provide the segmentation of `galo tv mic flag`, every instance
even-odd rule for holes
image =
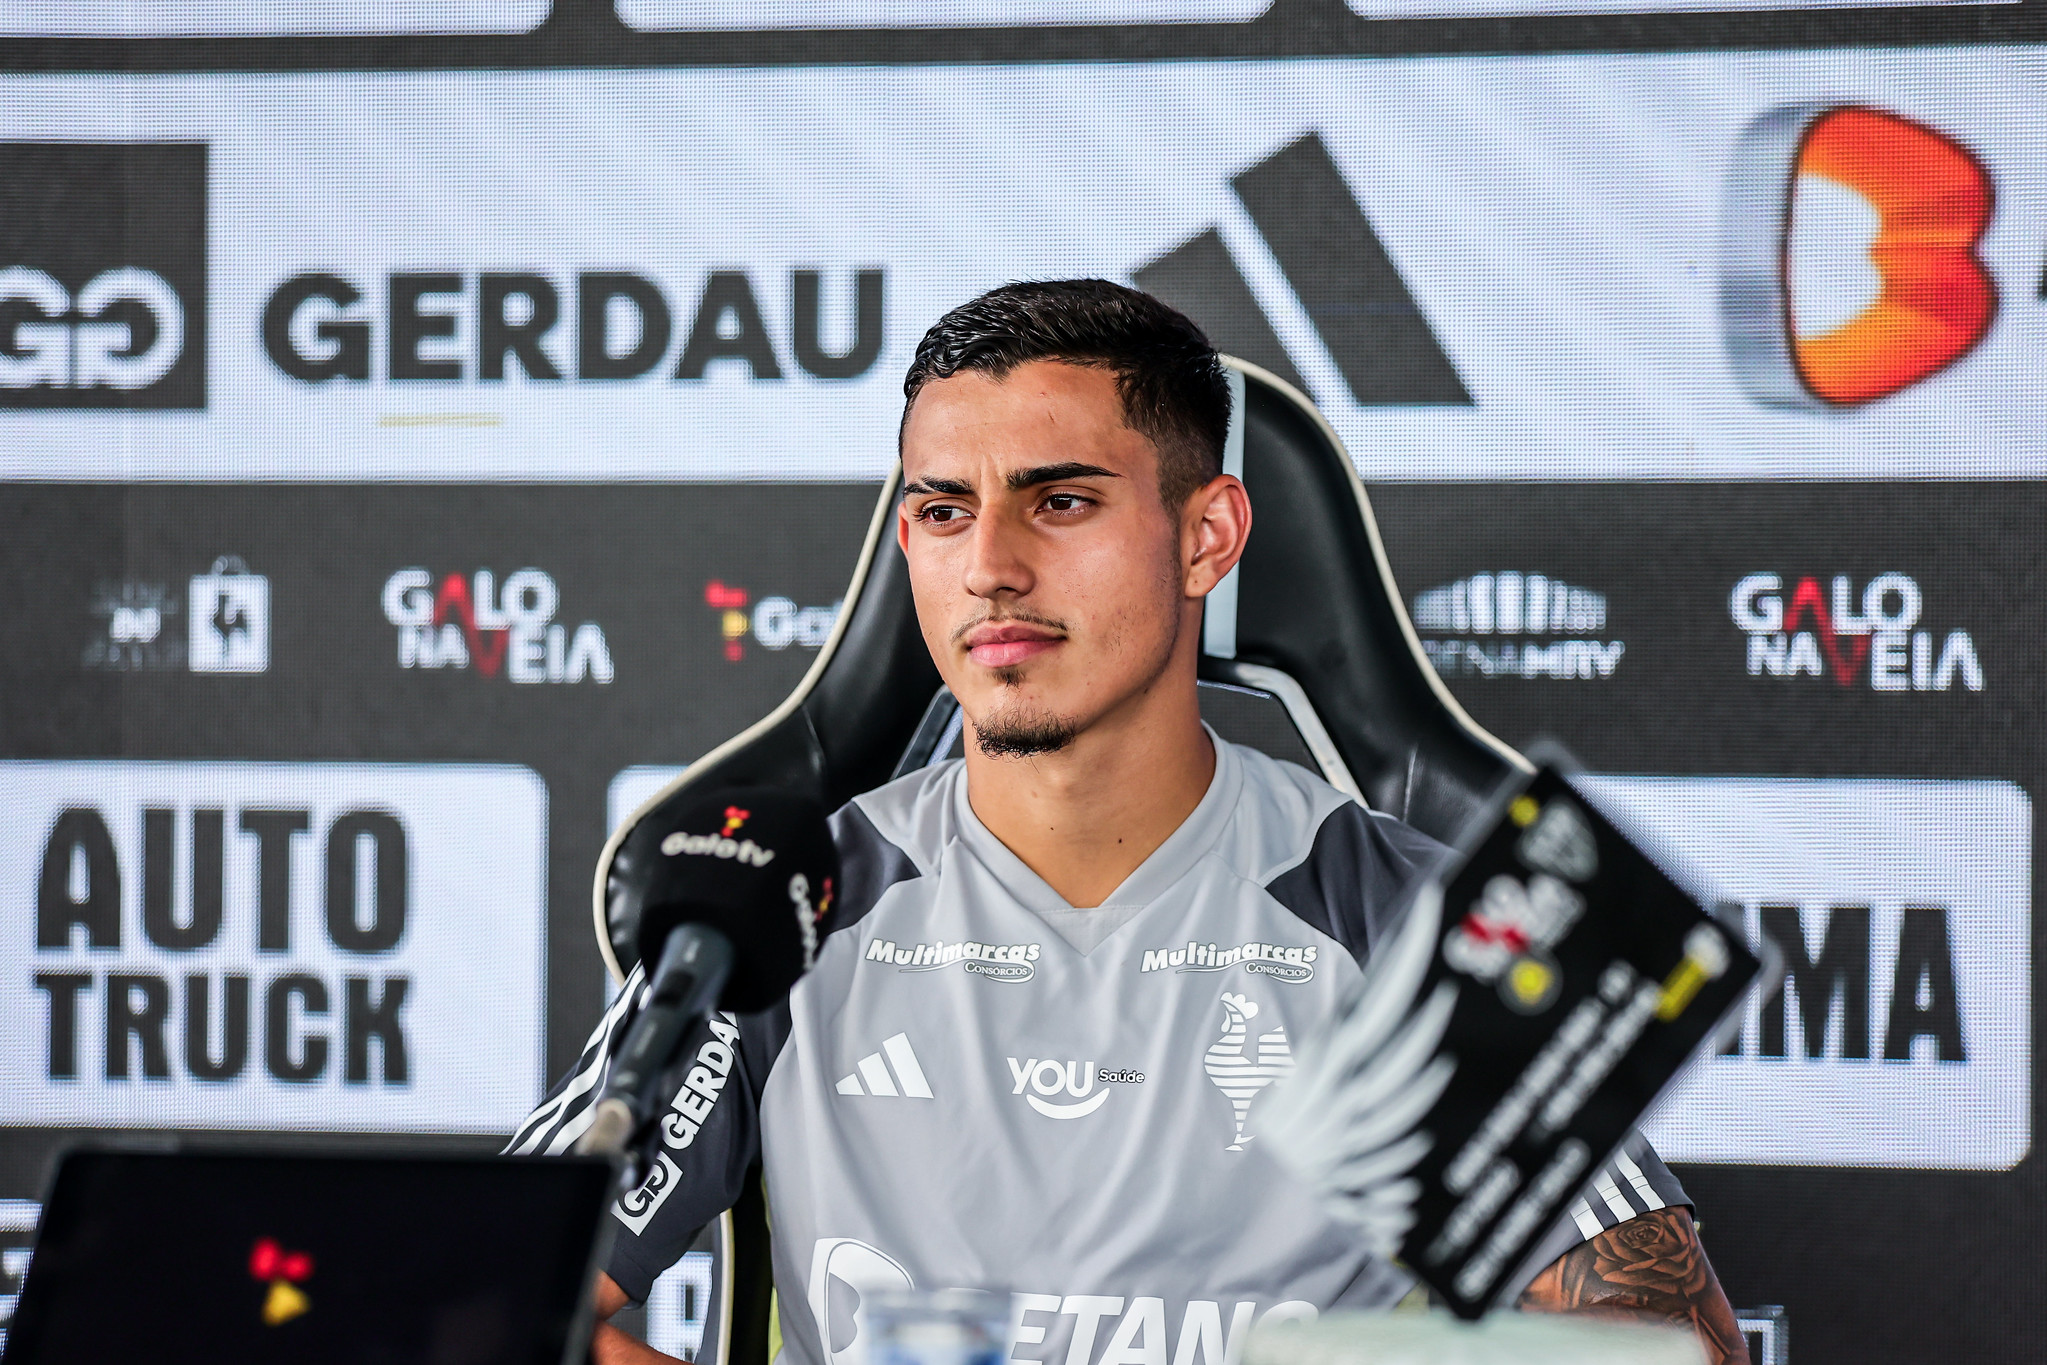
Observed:
[[[1376,946],[1362,985],[1324,1036],[1303,1042],[1295,1074],[1268,1092],[1263,1121],[1271,1150],[1377,1247],[1398,1257],[1460,1316],[1477,1319],[1532,1273],[1540,1244],[1679,1072],[1732,1024],[1753,981],[1776,972],[1775,948],[1751,952],[1739,927],[1722,923],[1569,785],[1567,755],[1542,745],[1538,770],[1513,777],[1474,821],[1453,856],[1418,880],[1394,929]]]
[[[638,1012],[614,1060],[580,1152],[622,1152],[647,1134],[671,1088],[665,1080],[689,1029],[714,1009],[746,1014],[767,1009],[783,998],[815,961],[820,921],[830,910],[838,878],[837,855],[821,805],[805,797],[773,788],[687,785],[642,817],[615,852],[607,877],[606,912],[613,940],[634,943],[649,982]]]

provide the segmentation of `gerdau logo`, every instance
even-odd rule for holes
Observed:
[[[824,276],[811,269],[788,274],[785,312],[771,292],[768,306],[748,271],[711,271],[693,286],[665,288],[645,274],[583,271],[552,276],[535,272],[447,271],[396,273],[372,282],[318,271],[295,275],[278,285],[264,307],[260,331],[265,352],[281,373],[304,382],[428,381],[502,383],[515,374],[528,383],[641,380],[701,381],[715,363],[743,366],[754,380],[781,380],[794,369],[825,381],[857,378],[873,367],[884,345],[885,277],[879,268],[854,271],[849,294],[827,298]]]

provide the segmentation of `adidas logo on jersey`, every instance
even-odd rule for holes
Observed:
[[[1305,982],[1314,976],[1317,945],[1287,946],[1256,942],[1227,947],[1213,943],[1203,944],[1191,941],[1182,948],[1144,951],[1140,966],[1141,974],[1170,969],[1180,973],[1220,971],[1241,965],[1248,973],[1267,976],[1289,983]]]
[[[1034,1059],[1020,1060],[1010,1056],[1006,1060],[1014,1083],[1013,1095],[1021,1095],[1037,1113],[1053,1119],[1071,1119],[1088,1115],[1102,1107],[1111,1092],[1106,1088],[1096,1091],[1096,1084],[1137,1084],[1145,1081],[1145,1073],[1125,1068],[1102,1068],[1093,1063]]]
[[[905,1033],[897,1033],[884,1040],[881,1049],[860,1059],[855,1072],[841,1078],[834,1087],[839,1095],[933,1099],[933,1092]]]
[[[928,971],[959,964],[966,972],[998,981],[1014,983],[1032,980],[1042,945],[1035,943],[996,945],[969,941],[952,943],[938,942],[903,945],[877,939],[869,944],[864,960],[895,965],[902,971]]]

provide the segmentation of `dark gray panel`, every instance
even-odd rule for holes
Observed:
[[[1133,273],[1134,282],[1141,288],[1186,313],[1201,326],[1217,349],[1266,369],[1298,388],[1306,387],[1218,233],[1211,228]]]
[[[1364,404],[1468,404],[1473,401],[1319,136],[1310,132],[1234,178],[1233,184],[1323,339],[1357,401]]]

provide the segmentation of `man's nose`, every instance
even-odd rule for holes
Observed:
[[[1028,529],[1013,518],[995,509],[985,509],[973,528],[963,587],[973,596],[988,599],[1006,595],[1017,597],[1026,595],[1034,588],[1035,576],[1030,564]]]

